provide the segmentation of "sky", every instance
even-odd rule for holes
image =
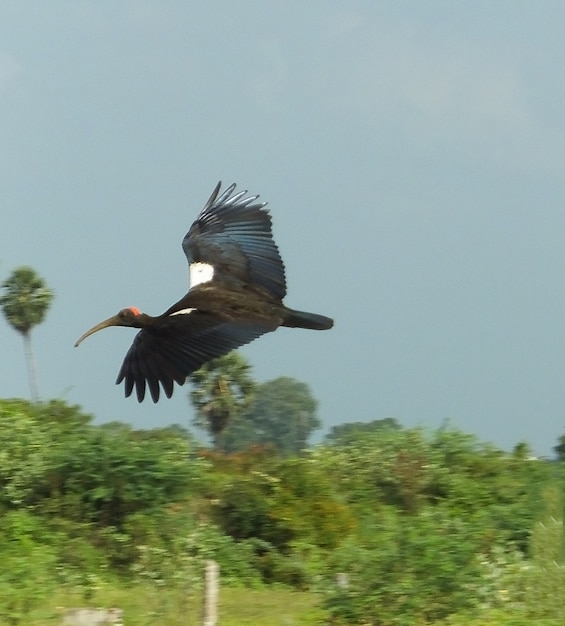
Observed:
[[[559,2],[493,1],[251,0],[218,0],[212,3],[165,0],[0,1],[0,281],[19,265],[32,265],[56,294],[45,322],[33,332],[41,396],[79,404],[99,422],[122,420],[140,429],[191,421],[188,388],[177,388],[172,399],[139,404],[113,382],[135,332],[124,328],[107,329],[74,348],[73,343],[88,328],[128,305],[157,316],[187,292],[187,267],[180,243],[219,179],[261,195],[273,214],[275,237],[286,265],[289,306],[334,317],[335,328],[325,333],[281,328],[242,349],[258,382],[289,375],[310,385],[325,431],[340,423],[395,417],[403,426],[435,429],[445,423],[507,450],[525,440],[536,454],[549,456],[565,428],[565,41],[562,36],[565,5]],[[21,338],[0,318],[0,397],[29,396]]]

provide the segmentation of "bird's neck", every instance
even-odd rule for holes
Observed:
[[[136,315],[132,324],[133,327],[142,329],[153,326],[159,318],[151,316],[145,313],[140,313]]]

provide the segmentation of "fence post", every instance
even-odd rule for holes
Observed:
[[[215,561],[209,560],[205,564],[204,587],[203,612],[203,617],[202,626],[217,626],[217,609],[219,578],[219,565]]]
[[[349,585],[349,578],[347,573],[346,573],[341,572],[336,574],[336,583],[339,588],[343,589],[347,589]]]

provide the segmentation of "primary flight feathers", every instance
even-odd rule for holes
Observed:
[[[152,317],[133,308],[122,309],[118,314],[96,325],[81,336],[75,346],[88,336],[108,326],[127,326],[141,329],[125,357],[116,382],[125,382],[125,392],[128,397],[135,387],[138,401],[143,401],[148,386],[153,401],[158,402],[161,386],[167,397],[172,397],[174,382],[182,386],[188,376],[208,361],[225,354],[280,326],[324,330],[333,327],[333,320],[321,315],[289,309],[282,302],[286,292],[284,266],[277,247],[272,238],[271,216],[265,208],[266,203],[257,202],[258,196],[246,196],[246,191],[235,192],[235,183],[220,193],[222,183],[218,183],[202,211],[183,240],[182,245],[189,264],[191,282],[189,292],[160,316]]]

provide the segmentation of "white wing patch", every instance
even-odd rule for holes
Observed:
[[[171,315],[181,315],[189,314],[196,310],[195,308],[188,308],[184,309],[171,313]]]
[[[211,281],[214,275],[214,267],[207,263],[199,262],[195,262],[190,264],[189,269],[189,279],[191,288],[197,285],[207,282]]]

